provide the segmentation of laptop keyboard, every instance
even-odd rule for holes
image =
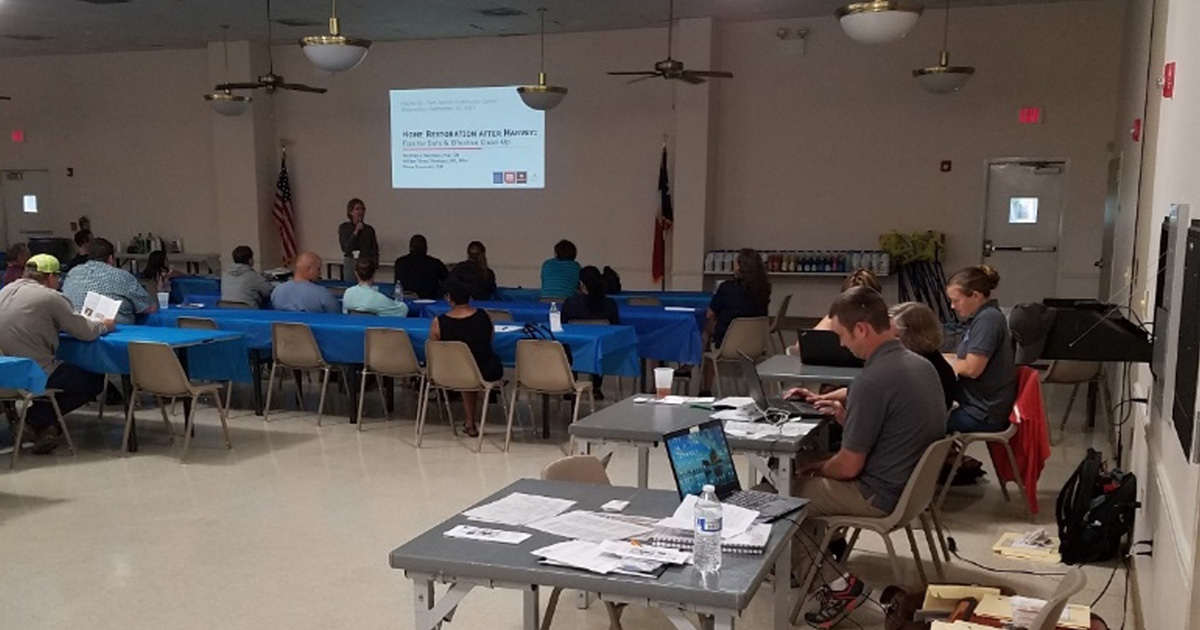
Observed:
[[[762,512],[762,508],[774,502],[779,497],[769,493],[753,491],[743,491],[739,490],[729,495],[725,500],[725,502],[744,508]]]

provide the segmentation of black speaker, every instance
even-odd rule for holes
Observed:
[[[1191,460],[1193,455],[1197,385],[1197,376],[1200,369],[1200,221],[1192,221],[1188,228],[1185,247],[1182,289],[1179,303],[1179,330],[1177,342],[1174,390],[1175,396],[1171,404],[1173,421],[1185,454]]]

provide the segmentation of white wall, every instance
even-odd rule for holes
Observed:
[[[199,252],[215,248],[218,226],[211,218],[215,197],[210,114],[201,96],[208,89],[207,58],[203,50],[170,51],[0,59],[3,92],[15,98],[0,104],[0,169],[49,169],[51,175],[50,210],[57,218],[55,233],[69,237],[69,222],[84,214],[91,218],[94,232],[111,239],[127,241],[136,233],[150,231],[168,237],[183,237],[188,248]],[[7,137],[11,129],[24,129],[25,143],[11,143]],[[74,177],[66,177],[66,168],[74,168]]]

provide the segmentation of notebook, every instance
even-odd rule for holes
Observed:
[[[751,555],[764,553],[770,536],[771,525],[760,523],[756,523],[744,532],[738,535],[722,541],[722,551],[726,553]],[[657,546],[686,550],[691,550],[694,544],[694,533],[690,531],[666,528],[658,528],[643,540]]]
[[[842,346],[836,332],[826,330],[806,329],[799,332],[800,356],[804,364],[817,366],[862,368],[864,364],[862,360],[856,357],[846,348]]]
[[[666,434],[663,439],[679,494],[681,498],[689,494],[700,495],[705,484],[712,484],[720,501],[760,512],[760,520],[772,521],[802,509],[809,501],[763,492],[742,490],[721,420],[709,420],[699,425]]]

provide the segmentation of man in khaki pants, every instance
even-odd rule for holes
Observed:
[[[832,516],[882,517],[893,511],[913,470],[928,446],[945,435],[945,403],[939,376],[929,361],[905,348],[894,334],[885,302],[877,291],[857,286],[842,293],[830,308],[829,317],[842,345],[866,362],[863,370],[846,393],[845,400],[814,396],[806,390],[792,390],[789,395],[808,398],[845,428],[840,450],[828,458],[802,466],[793,484],[793,495],[810,499],[808,516],[795,544],[797,575],[806,575],[808,563],[823,551],[814,548],[821,535],[811,517]],[[825,568],[836,572],[820,579],[826,583],[816,592],[821,609],[804,615],[813,628],[830,628],[867,600],[870,590],[861,580],[826,563]]]

